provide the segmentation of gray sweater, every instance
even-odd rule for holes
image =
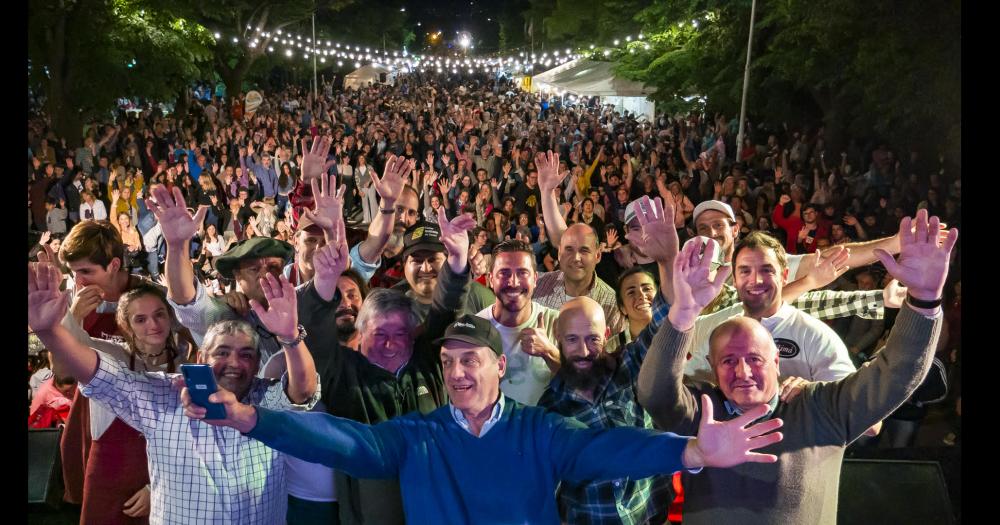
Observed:
[[[759,450],[779,456],[776,464],[748,463],[729,469],[706,469],[697,474],[684,474],[685,498],[684,525],[710,524],[799,523],[836,524],[840,470],[845,447],[872,425],[888,416],[914,392],[928,372],[941,328],[941,314],[931,319],[903,306],[885,347],[877,357],[840,381],[812,383],[789,403],[779,402],[772,416],[784,420],[783,442]],[[713,385],[701,382],[683,383],[683,374],[691,332],[679,333],[666,321],[654,339],[639,375],[638,398],[659,428],[683,435],[696,435],[700,416],[700,395],[706,393],[712,400],[717,420],[731,419],[724,405],[722,391]]]

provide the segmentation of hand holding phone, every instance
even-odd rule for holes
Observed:
[[[204,419],[226,419],[226,412],[223,404],[209,402],[208,397],[219,390],[211,366],[203,364],[182,364],[180,368],[191,398],[194,403],[206,409],[207,413]]]

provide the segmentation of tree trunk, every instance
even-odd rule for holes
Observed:
[[[187,115],[190,104],[190,91],[188,87],[184,86],[178,96],[174,111],[174,119],[183,120]]]

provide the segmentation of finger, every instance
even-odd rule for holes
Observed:
[[[199,225],[203,224],[208,210],[208,205],[200,205],[193,218],[196,225]]]
[[[127,500],[123,505],[127,508],[131,507],[137,503],[140,499],[141,493],[136,493]]]
[[[759,438],[782,427],[783,425],[783,420],[779,418],[773,418],[750,426],[745,430],[746,434],[749,438]]]
[[[916,243],[928,243],[928,232],[927,209],[922,209],[917,211],[915,220],[916,224]]]
[[[249,301],[251,309],[255,312],[258,318],[263,318],[267,312],[260,303],[253,299],[250,299]]]
[[[777,462],[777,456],[773,454],[762,454],[758,453],[748,452],[744,457],[745,462],[768,463],[773,463]]]
[[[172,188],[173,202],[174,207],[181,207],[185,206],[185,202],[183,194],[179,186],[175,186]]]
[[[720,266],[717,271],[715,278],[712,282],[713,287],[721,287],[723,283],[727,280],[732,270],[732,266]]]
[[[437,211],[438,220],[438,224],[444,228],[447,228],[446,224],[449,224],[445,213],[444,206],[440,206]]]
[[[182,390],[187,386],[183,378],[183,375],[177,375],[172,379],[171,384],[172,388],[179,390]]]
[[[283,287],[280,281],[272,273],[268,273],[264,276],[270,288],[274,298],[280,298],[284,297],[283,291],[284,291]]]
[[[763,432],[747,440],[747,444],[751,450],[757,450],[774,444],[780,442],[783,438],[783,434],[780,432],[766,433],[771,432],[775,429],[773,428],[767,432]],[[774,421],[781,422],[781,420],[769,420],[767,423]],[[780,423],[776,428],[781,426]]]
[[[652,206],[648,196],[643,196],[639,201],[637,208],[636,218],[637,218],[641,226],[645,226],[651,222],[651,218],[647,215]]]
[[[28,268],[28,289],[29,293],[37,291],[40,289],[36,275],[38,272],[38,263],[29,263]]]
[[[345,183],[344,185],[340,185],[335,193],[335,198],[338,200],[342,201],[346,192],[347,187]]]
[[[702,412],[699,427],[703,426],[714,421],[713,403],[707,394],[702,394],[701,399],[701,404]]]
[[[953,228],[947,232],[947,236],[942,244],[942,246],[946,253],[950,254],[955,245],[957,241],[959,232],[957,228]]]
[[[733,420],[741,427],[743,427],[760,418],[767,414],[769,410],[769,406],[765,404],[761,404],[745,412]]]
[[[302,137],[301,142],[301,146],[300,151],[305,152],[310,150],[307,147],[307,139]]]
[[[714,259],[715,253],[719,250],[717,241],[711,238],[707,244],[706,244],[704,253],[699,263],[699,267],[709,270]]]
[[[884,250],[876,249],[872,252],[883,265],[889,273],[895,277],[898,277],[899,268],[894,257]],[[901,243],[904,236],[901,234]]]
[[[310,180],[310,185],[314,199],[318,199],[322,195],[320,189],[320,183],[314,178]]]
[[[900,229],[899,233],[901,250],[903,247],[916,241],[915,233],[911,230],[912,221],[910,217],[904,217],[900,222]]]
[[[544,317],[542,313],[539,313],[536,319],[536,328],[543,330],[546,328],[545,325],[545,321]]]

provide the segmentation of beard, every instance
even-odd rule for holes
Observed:
[[[341,320],[340,316],[347,314],[352,315],[356,321],[357,317],[359,311],[353,307],[345,307],[343,308],[339,308],[335,313],[336,325],[336,329],[338,336],[341,340],[346,340],[356,332],[356,326],[354,321]]]
[[[617,357],[602,350],[600,354],[591,358],[580,358],[568,360],[563,353],[560,358],[561,364],[559,373],[563,378],[567,386],[573,389],[585,391],[590,391],[603,383],[605,379],[611,376],[617,365]],[[588,370],[578,370],[571,361],[592,361],[592,367]]]

